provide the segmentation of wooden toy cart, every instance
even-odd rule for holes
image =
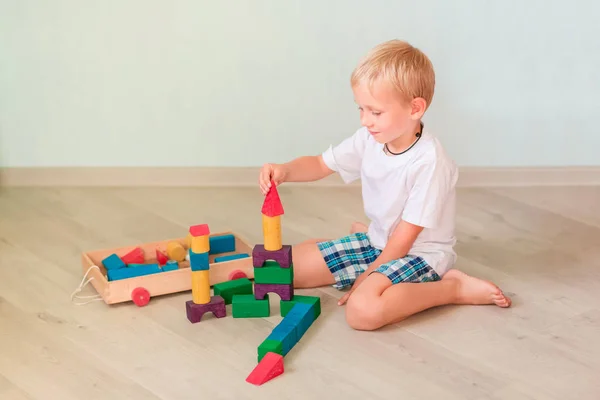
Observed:
[[[131,246],[86,252],[82,254],[82,261],[83,273],[94,279],[90,282],[106,304],[112,304],[132,301],[139,306],[144,306],[149,302],[150,297],[191,290],[191,272],[189,261],[181,261],[177,270],[112,281],[107,280],[107,272],[101,261],[113,253],[121,256],[138,247],[142,248],[146,257],[145,263],[157,263],[155,248],[166,250],[168,242],[177,241],[187,250],[186,237]],[[233,235],[235,239],[235,251],[209,255],[210,269],[210,285],[234,279],[247,277],[253,280],[252,248],[248,243],[233,232],[219,232],[221,233],[210,234],[210,238],[225,235]],[[236,259],[227,261],[215,262],[215,257],[244,253],[250,257]]]

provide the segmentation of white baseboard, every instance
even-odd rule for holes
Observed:
[[[209,186],[257,186],[259,167],[80,167],[10,167],[0,169],[0,187],[40,187],[55,186],[66,187],[105,186],[119,187],[164,186],[178,187]],[[460,168],[459,187],[539,186],[579,186],[600,185],[600,166],[588,167],[534,167],[528,168],[508,167],[504,168],[464,167]],[[320,181],[307,184],[313,186],[340,186],[344,184],[337,174]],[[302,183],[289,183],[285,185],[302,185]],[[352,185],[361,185],[358,181]]]

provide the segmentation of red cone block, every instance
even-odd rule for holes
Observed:
[[[273,217],[285,214],[284,213],[283,207],[274,182],[271,182],[271,187],[265,198],[261,212],[265,215],[269,217]]]

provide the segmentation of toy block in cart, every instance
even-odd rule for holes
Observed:
[[[188,237],[159,241],[124,247],[86,252],[82,254],[82,265],[84,273],[93,278],[90,282],[106,304],[112,304],[132,301],[140,307],[149,303],[150,297],[192,290],[191,269],[189,259],[190,242]],[[234,232],[221,232],[209,235],[210,245],[209,259],[210,267],[210,285],[241,278],[253,279],[252,246]],[[168,261],[164,262],[166,254]]]

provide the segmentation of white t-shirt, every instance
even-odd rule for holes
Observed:
[[[441,277],[456,261],[456,254],[453,248],[456,243],[454,228],[456,195],[455,188],[458,177],[458,170],[453,160],[447,155],[438,139],[425,130],[417,143],[408,151],[400,155],[387,155],[384,151],[384,145],[376,142],[366,128],[362,128],[336,146],[331,146],[322,154],[325,165],[338,173],[346,184],[360,178],[362,182],[362,191],[365,215],[370,219],[368,234],[373,246],[382,250],[401,219],[424,228],[415,241],[408,254],[422,257]]]

